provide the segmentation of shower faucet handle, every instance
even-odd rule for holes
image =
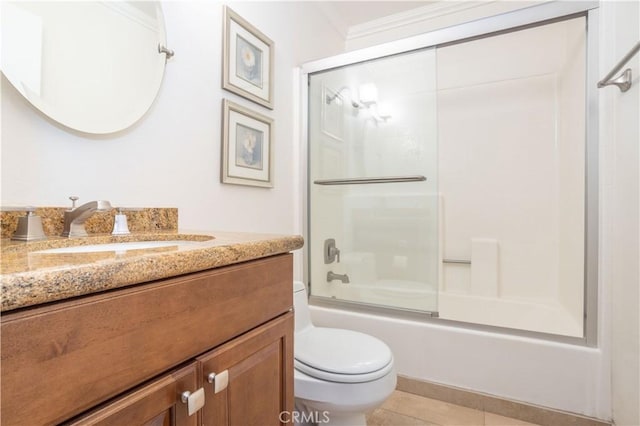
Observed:
[[[340,250],[336,246],[335,239],[331,239],[324,240],[324,263],[327,264],[333,263],[335,261],[340,264]]]

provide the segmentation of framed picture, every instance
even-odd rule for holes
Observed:
[[[223,88],[253,101],[268,108],[273,110],[273,70],[274,42],[228,7],[224,5],[224,30],[223,39],[224,47],[223,70]]]
[[[221,181],[225,183],[263,187],[273,187],[272,169],[273,165],[273,120],[249,109],[225,99],[223,101],[222,154]]]

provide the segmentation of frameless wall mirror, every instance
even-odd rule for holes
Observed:
[[[166,46],[166,36],[161,5],[157,2],[128,1],[48,2],[2,1],[2,72],[12,85],[32,104],[43,113],[64,126],[87,133],[98,134],[112,133],[128,128],[145,114],[155,99],[162,81],[166,59],[171,53],[161,52],[159,46]]]

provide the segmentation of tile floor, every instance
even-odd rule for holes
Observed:
[[[501,416],[491,413],[473,409],[400,391],[394,391],[390,398],[380,407],[367,415],[367,426],[374,426],[497,426],[537,426],[537,425],[519,420]]]

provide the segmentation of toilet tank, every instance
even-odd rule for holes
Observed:
[[[294,297],[295,332],[297,333],[307,328],[312,327],[308,305],[308,298],[305,285],[299,281],[294,281],[293,285]]]

